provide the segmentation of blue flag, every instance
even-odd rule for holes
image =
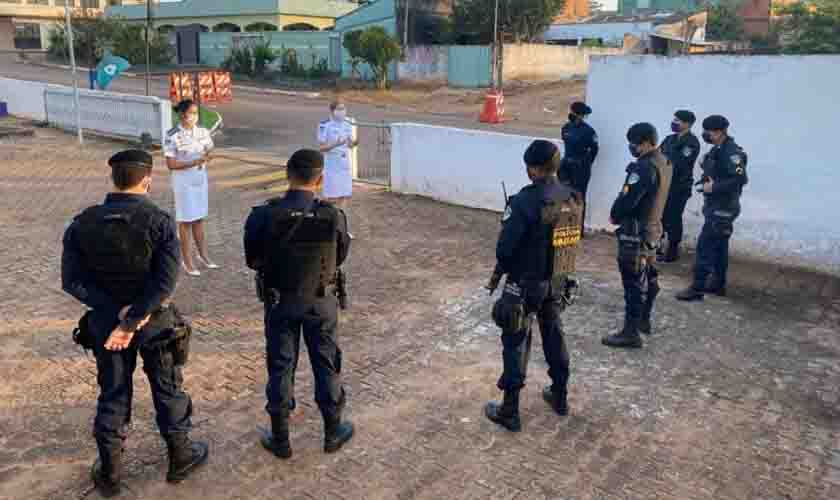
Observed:
[[[131,66],[128,61],[120,57],[110,55],[106,55],[100,62],[96,69],[96,78],[97,84],[100,89],[105,90],[116,77]]]

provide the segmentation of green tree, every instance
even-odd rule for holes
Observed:
[[[502,38],[516,42],[531,42],[539,40],[556,16],[560,14],[565,4],[565,0],[499,0],[499,32]],[[454,5],[452,20],[458,43],[470,44],[492,44],[495,22],[495,10],[496,0],[463,0]]]
[[[778,13],[783,16],[780,26],[780,35],[783,52],[791,54],[817,54],[840,53],[840,0],[812,0],[784,6],[778,9]]]
[[[399,59],[401,52],[400,44],[396,38],[388,34],[384,28],[377,26],[372,26],[363,31],[359,39],[362,60],[370,66],[377,88],[383,89],[387,86],[388,70],[390,64]]]
[[[364,61],[362,54],[361,40],[362,30],[354,30],[345,34],[343,42],[343,47],[347,50],[350,57],[351,73],[351,77],[356,78],[362,78],[358,68]]]
[[[124,58],[134,65],[146,63],[145,31],[143,25],[132,25],[119,18],[109,18],[99,15],[94,15],[83,9],[74,11],[71,20],[74,38],[74,50],[77,61],[81,64],[95,65],[103,56],[106,48],[110,48],[114,54]],[[50,46],[48,52],[50,57],[61,60],[67,60],[69,56],[66,38],[66,26],[60,22],[49,34]],[[150,34],[150,57],[152,64],[162,64],[170,61],[172,53],[167,38],[152,30]]]
[[[741,5],[741,0],[722,0],[719,4],[708,7],[708,17],[706,29],[706,36],[708,40],[723,41],[742,41],[746,39],[746,33],[743,20],[737,13]]]

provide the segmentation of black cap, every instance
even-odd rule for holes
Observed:
[[[657,142],[657,132],[655,127],[649,123],[637,123],[630,127],[627,133],[627,139],[630,143],[638,145],[646,141],[655,145]]]
[[[702,126],[704,130],[716,131],[721,130],[727,130],[730,124],[728,120],[724,117],[720,115],[712,115],[703,120]]]
[[[309,149],[302,149],[297,151],[292,155],[287,164],[287,169],[290,171],[298,171],[323,169],[324,165],[324,157],[320,152]]]
[[[573,103],[570,108],[572,112],[578,115],[588,115],[592,113],[592,109],[584,103],[579,101]]]
[[[108,163],[110,167],[115,168],[141,167],[148,168],[153,167],[153,158],[147,151],[132,149],[119,152],[115,154],[109,159]]]
[[[696,117],[694,113],[688,110],[679,110],[675,112],[674,116],[678,119],[686,123],[693,124],[696,122]]]
[[[527,166],[540,166],[548,164],[551,161],[557,156],[559,156],[559,148],[553,143],[546,140],[534,140],[527,149],[524,155],[524,161]]]

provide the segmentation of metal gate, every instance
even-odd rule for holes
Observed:
[[[353,124],[357,127],[357,136],[359,143],[356,153],[356,161],[355,180],[388,186],[391,182],[391,137],[390,124],[385,122],[375,123],[369,123],[353,120]]]

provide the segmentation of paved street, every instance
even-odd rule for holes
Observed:
[[[250,207],[283,190],[283,172],[227,151],[211,165],[210,248],[223,269],[181,279],[175,300],[193,321],[197,331],[185,383],[195,403],[195,436],[211,442],[211,461],[194,477],[177,487],[165,484],[166,450],[156,432],[150,398],[141,369],[136,374],[135,408],[127,455],[125,499],[496,499],[831,500],[840,498],[840,336],[840,290],[837,280],[808,273],[734,261],[731,297],[687,305],[673,300],[672,293],[687,282],[688,263],[664,269],[654,333],[642,351],[616,352],[600,346],[600,336],[618,326],[622,302],[612,239],[602,235],[584,241],[579,268],[585,295],[564,317],[573,364],[570,417],[558,418],[538,395],[548,376],[538,340],[523,401],[524,432],[511,435],[482,418],[483,402],[495,396],[501,350],[498,331],[489,318],[492,301],[481,288],[492,268],[498,214],[465,209],[358,185],[350,220],[356,237],[349,267],[353,299],[339,326],[350,398],[348,416],[359,428],[355,440],[336,456],[321,453],[321,420],[312,400],[311,373],[304,357],[297,387],[304,414],[292,427],[293,460],[278,461],[259,447],[257,427],[269,424],[263,409],[265,375],[261,307],[253,295],[252,275],[244,266],[241,245],[242,225]],[[60,238],[66,223],[80,208],[99,201],[109,186],[104,160],[119,145],[94,139],[80,151],[69,134],[39,129],[37,137],[0,140],[0,389],[0,499],[95,499],[87,474],[96,452],[90,433],[97,389],[94,362],[71,343],[70,333],[83,308],[59,290]],[[155,178],[153,199],[171,211],[172,199],[165,170]],[[259,115],[257,99],[235,106]]]

